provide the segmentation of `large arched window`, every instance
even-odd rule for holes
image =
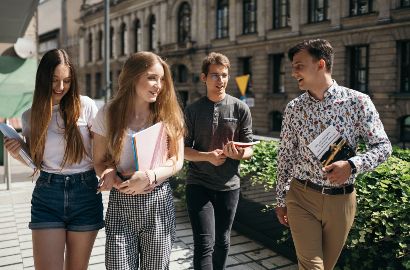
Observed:
[[[282,123],[282,119],[283,117],[281,112],[277,111],[272,111],[270,114],[270,130],[273,132],[280,132],[281,130]]]
[[[98,33],[98,60],[101,60],[103,57],[103,34],[102,30],[99,30]]]
[[[140,20],[138,19],[136,19],[134,23],[134,51],[137,52],[141,50],[141,44],[140,46],[141,40],[141,27]]]
[[[113,52],[114,50],[113,45],[114,33],[114,29],[111,25],[110,30],[110,38],[109,42],[110,50],[110,58],[113,58]]]
[[[88,38],[88,61],[91,62],[92,62],[93,58],[92,57],[92,45],[93,47],[92,40],[92,33],[89,33]]]
[[[179,9],[178,16],[178,42],[182,43],[190,40],[190,35],[191,15],[191,9],[188,3],[184,2],[185,3],[182,3]]]
[[[156,20],[155,15],[151,15],[150,19],[149,20],[149,50],[156,50],[157,48],[157,43],[156,26]]]
[[[229,31],[229,1],[227,0],[218,0],[217,7],[216,16],[216,38],[223,38],[228,37]]]
[[[125,51],[126,37],[126,24],[124,23],[122,23],[120,27],[120,55],[123,56],[125,55]]]

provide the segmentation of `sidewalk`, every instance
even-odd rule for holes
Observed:
[[[0,270],[34,269],[32,253],[31,232],[27,226],[30,219],[30,207],[31,193],[34,185],[31,181],[30,170],[13,160],[12,163],[12,179],[11,190],[6,190],[6,185],[3,181],[4,166],[0,166]],[[231,237],[231,245],[230,254],[227,263],[227,269],[234,270],[246,270],[250,269],[259,270],[273,269],[292,270],[296,270],[297,266],[294,263],[246,237],[233,231]],[[177,238],[172,250],[170,270],[175,270],[192,269],[193,243],[191,228],[185,208],[178,200],[175,200],[177,210],[176,214]],[[90,260],[89,269],[105,269],[104,260],[105,230],[101,229],[97,237]],[[103,194],[105,210],[106,209],[108,200],[108,193],[104,192]]]

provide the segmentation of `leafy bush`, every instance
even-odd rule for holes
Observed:
[[[410,208],[409,204],[410,188],[410,151],[394,147],[393,154],[388,160],[372,172],[359,175],[356,180],[357,200],[358,205],[355,221],[349,234],[343,254],[339,261],[338,268],[343,270],[354,269],[410,269],[410,255],[409,251],[410,241]],[[276,174],[277,164],[276,159],[278,147],[278,141],[271,141],[261,143],[254,147],[254,156],[249,160],[241,162],[241,171],[243,175],[251,175],[250,179],[253,184],[257,183],[263,184],[266,190],[274,189],[276,182]],[[283,238],[279,241],[291,241],[289,230],[284,230]],[[274,207],[272,203],[268,208]],[[360,149],[365,149],[362,145]]]

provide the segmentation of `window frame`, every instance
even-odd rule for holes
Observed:
[[[227,0],[218,0],[217,4],[216,15],[216,38],[219,39],[225,38],[229,36],[229,1]]]
[[[157,26],[156,25],[156,18],[154,14],[151,14],[150,18],[149,16],[149,34],[148,32],[149,37],[148,42],[149,42],[148,47],[150,51],[153,51],[157,49],[157,47],[155,43],[156,35],[155,31],[156,31]]]
[[[358,45],[348,46],[348,50],[349,68],[350,66],[349,74],[349,78],[350,88],[358,91],[364,93],[369,93],[369,52],[370,52],[369,48],[369,44],[362,44]],[[361,83],[359,83],[359,72],[363,70],[365,71],[365,89],[363,92],[360,88]],[[360,49],[365,47],[366,51],[365,61],[366,59],[365,67],[360,67],[360,63],[361,55],[356,55],[359,53],[361,54]]]
[[[134,22],[134,52],[136,52],[140,51],[140,45],[141,28],[141,24],[139,19],[137,17]]]
[[[126,40],[126,36],[127,26],[125,22],[122,22],[120,26],[120,56],[125,56],[126,54],[125,50]]]
[[[180,43],[184,43],[189,41],[190,39],[191,31],[191,27],[192,11],[190,6],[188,2],[182,2],[178,10],[178,14],[177,18],[178,18],[177,24],[178,34],[178,42]]]
[[[328,0],[323,0],[323,19],[319,20],[320,19],[317,19],[319,13],[317,11],[319,3],[317,2],[320,0],[308,0],[308,23],[317,23],[327,21],[329,20],[329,4]]]
[[[349,15],[350,17],[359,16],[365,15],[373,13],[373,0],[367,0],[368,6],[368,11],[366,12],[361,12],[359,7],[360,3],[359,2],[363,0],[350,0],[349,3]],[[353,5],[355,4],[357,5],[353,10]]]
[[[285,79],[285,68],[284,63],[285,59],[285,55],[284,53],[281,53],[277,54],[270,54],[269,57],[269,71],[270,85],[271,93],[276,94],[281,94],[285,92],[284,77]],[[280,70],[277,73],[276,70]]]
[[[272,24],[272,29],[279,29],[284,28],[289,26],[289,22],[288,21],[290,17],[290,4],[289,0],[272,0],[272,13],[273,17]],[[283,6],[285,6],[285,14],[283,14]],[[284,20],[282,19],[285,18]]]
[[[252,34],[257,32],[257,1],[255,0],[243,0],[243,5],[242,9],[243,13],[243,17],[242,21],[243,27],[243,34]],[[249,5],[254,7],[252,11],[248,12],[247,9],[249,9]]]
[[[402,40],[397,42],[398,51],[399,70],[400,86],[400,93],[406,93],[410,94],[410,40]]]

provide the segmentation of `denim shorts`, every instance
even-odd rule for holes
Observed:
[[[39,178],[38,178],[32,195],[31,208],[31,221],[29,224],[29,229],[65,229],[68,231],[92,231],[100,229],[104,227],[103,213],[102,194],[96,194],[98,182],[94,169],[86,172],[68,175],[54,174],[41,171]]]

